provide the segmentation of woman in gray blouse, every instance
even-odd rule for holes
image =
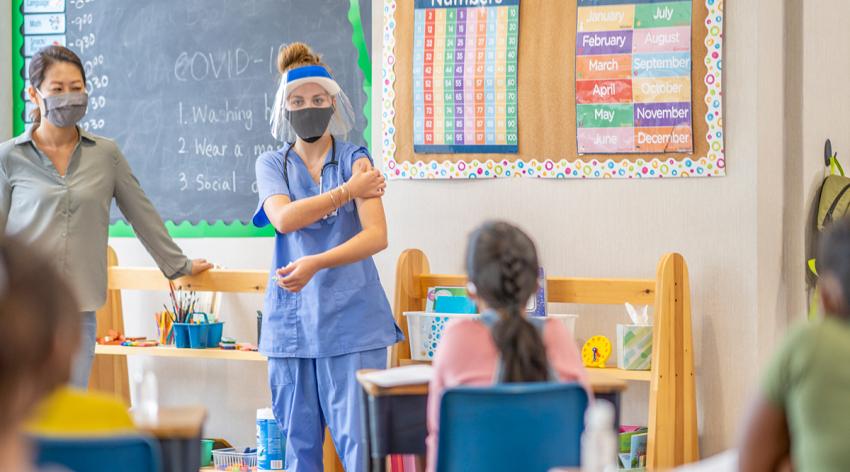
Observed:
[[[38,107],[34,112],[34,124],[23,134],[0,145],[0,232],[15,236],[50,258],[73,287],[84,318],[81,348],[75,362],[72,384],[86,388],[93,358],[96,332],[95,311],[105,302],[107,274],[106,260],[110,206],[113,198],[145,247],[166,277],[174,278],[207,270],[212,266],[204,259],[189,260],[169,236],[159,215],[139,185],[122,153],[113,141],[88,133],[77,126],[87,109],[85,72],[78,55],[61,46],[48,46],[32,57],[29,71],[31,86],[28,91],[31,99]]]

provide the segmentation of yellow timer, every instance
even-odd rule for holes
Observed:
[[[611,342],[607,337],[599,335],[600,336],[594,336],[587,340],[582,349],[582,358],[583,362],[586,367],[593,367],[604,368],[611,353]]]

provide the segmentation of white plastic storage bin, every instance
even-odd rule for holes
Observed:
[[[441,339],[444,328],[449,321],[455,319],[477,319],[479,315],[465,314],[452,314],[417,312],[406,312],[405,315],[407,319],[411,360],[424,361],[433,360],[434,355]]]
[[[248,453],[240,452],[233,448],[227,448],[225,449],[218,449],[212,451],[215,470],[219,471],[234,472],[257,472],[257,452]]]

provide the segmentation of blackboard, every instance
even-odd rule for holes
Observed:
[[[358,51],[357,40],[370,50],[371,1],[367,0],[125,0],[68,0],[65,5],[67,46],[79,53],[85,65],[90,89],[90,108],[81,126],[90,132],[116,140],[149,197],[164,219],[176,223],[248,222],[257,204],[254,162],[263,151],[281,146],[271,136],[268,125],[278,81],[276,59],[280,45],[303,40],[321,54],[350,100],[357,115],[356,127],[347,138],[354,143],[367,144],[363,135],[369,121],[364,108],[369,100],[363,85],[371,84],[368,69],[357,66],[365,51]],[[358,6],[364,30],[354,32],[350,12]],[[113,205],[111,222],[124,220],[118,209]]]

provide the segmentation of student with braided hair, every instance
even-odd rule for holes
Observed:
[[[469,292],[479,308],[481,319],[455,321],[446,327],[433,363],[434,373],[430,386],[428,404],[428,468],[433,471],[436,466],[440,400],[445,389],[462,385],[478,386],[508,382],[541,382],[552,381],[579,382],[587,388],[587,377],[572,335],[561,322],[554,320],[545,321],[525,318],[525,304],[538,289],[538,256],[533,242],[521,229],[504,222],[487,222],[472,233],[468,243],[466,268],[469,280]]]

